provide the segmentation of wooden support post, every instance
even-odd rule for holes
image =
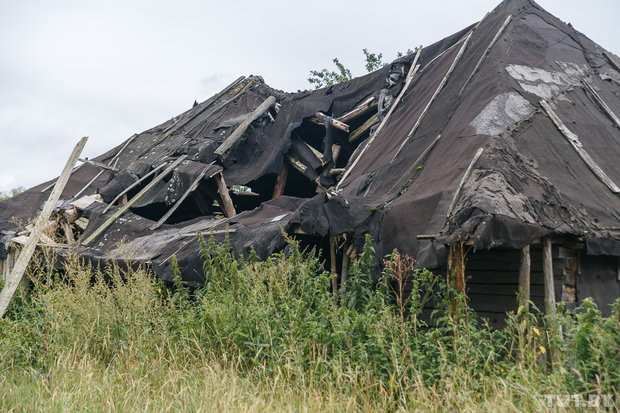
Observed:
[[[343,249],[343,257],[341,275],[341,302],[345,303],[346,293],[346,286],[348,274],[348,269],[350,260],[349,251],[350,245],[351,243],[346,239]]]
[[[335,304],[338,300],[338,289],[337,272],[336,249],[336,236],[330,236],[330,257],[331,267],[332,287],[332,291]]]
[[[283,195],[286,184],[288,173],[288,168],[286,163],[283,163],[282,169],[281,170],[277,178],[272,198],[277,198]]]
[[[152,175],[164,167],[167,164],[163,163],[158,166],[149,172],[132,184],[116,196],[103,211],[105,214],[117,200],[122,197],[124,202],[120,203],[121,206],[127,203],[127,193],[132,189],[140,184]]]
[[[197,188],[200,182],[214,162],[212,162],[204,168],[198,175],[192,183],[183,194],[176,202],[167,212],[164,216],[163,216],[154,224],[148,229],[153,230],[158,228],[171,216],[187,197],[187,196]]]
[[[521,249],[520,254],[519,282],[518,299],[518,306],[523,307],[525,311],[529,311],[530,291],[531,258],[530,255],[530,247],[531,246],[527,245]]]
[[[164,172],[155,178],[144,188],[126,204],[121,207],[86,239],[82,243],[83,245],[87,245],[91,242],[113,223],[118,218],[123,214],[136,202],[153,187],[166,176],[174,170],[188,155],[183,155],[169,165]]]
[[[36,221],[35,225],[10,274],[3,289],[0,293],[0,317],[3,317],[11,299],[20,283],[32,256],[46,226],[49,222],[49,218],[60,197],[65,186],[71,174],[72,169],[84,147],[88,138],[84,136],[75,147],[55,185],[49,197]]]
[[[556,318],[556,305],[553,272],[552,245],[551,240],[548,236],[542,239],[543,247],[543,268],[545,299],[545,311],[547,315],[548,324],[547,322],[548,329],[551,333],[550,348],[550,358],[552,365],[557,363],[559,360],[559,353],[557,348],[554,343],[556,334],[559,334]]]
[[[263,113],[276,103],[276,99],[274,96],[270,96],[251,113],[249,117],[244,120],[231,134],[215,151],[215,154],[219,155],[223,154],[235,144],[243,135],[252,122],[259,118]]]
[[[236,215],[236,212],[223,176],[221,172],[215,175],[215,179],[218,189],[222,203],[222,207],[225,215],[228,219],[233,216]]]

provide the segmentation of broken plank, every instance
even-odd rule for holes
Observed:
[[[83,137],[75,147],[56,183],[49,197],[37,219],[35,225],[10,274],[3,289],[0,293],[0,317],[3,317],[10,302],[20,282],[48,222],[51,214],[62,193],[63,190],[67,183],[73,168],[88,139],[87,137]]]
[[[380,113],[376,113],[372,116],[350,135],[349,140],[349,142],[353,142],[356,140],[380,120]]]
[[[103,213],[107,212],[115,203],[118,199],[127,194],[130,190],[134,188],[155,173],[164,167],[167,164],[162,163],[139,179],[124,190],[115,197],[103,211]],[[125,204],[128,202],[126,200]]]
[[[220,172],[215,175],[215,179],[222,202],[223,211],[226,217],[229,218],[236,215],[236,212],[231,198],[222,173]]]
[[[200,182],[214,162],[212,162],[204,168],[198,175],[192,183],[183,194],[169,210],[154,224],[148,229],[154,230],[160,227],[178,208],[191,192],[195,190]]]
[[[349,125],[346,124],[336,119],[332,118],[331,119],[331,123],[334,128],[341,130],[345,132],[349,132]],[[323,117],[328,118],[328,116],[323,114],[318,114],[313,117],[307,118],[308,121],[315,124],[320,125],[325,125],[324,120],[320,119]],[[319,116],[322,115],[324,116]]]
[[[182,155],[168,166],[164,172],[156,177],[152,181],[130,200],[113,214],[85,240],[81,243],[86,246],[95,239],[123,214],[137,201],[160,181],[177,167],[182,161],[186,159],[187,155]]]
[[[337,120],[346,124],[352,120],[358,117],[365,115],[370,112],[377,109],[376,108],[378,104],[375,97],[370,97],[365,101],[352,110],[336,118]]]
[[[276,99],[274,96],[270,96],[251,113],[249,117],[244,120],[232,133],[215,151],[215,154],[220,155],[224,154],[230,148],[242,137],[244,133],[253,121],[257,119],[272,106],[276,103]]]
[[[600,180],[604,184],[614,193],[616,194],[620,193],[620,188],[612,181],[583,148],[578,136],[567,128],[545,100],[541,100],[540,103],[543,108],[549,117],[551,119],[558,129],[571,145],[584,162]]]

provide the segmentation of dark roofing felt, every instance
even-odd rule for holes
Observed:
[[[379,258],[395,248],[416,258],[419,265],[436,269],[445,259],[445,246],[458,240],[469,240],[478,248],[519,248],[549,234],[580,237],[586,240],[588,254],[620,255],[620,199],[586,163],[574,145],[586,153],[610,181],[620,184],[620,125],[614,124],[613,114],[620,115],[620,75],[617,58],[528,0],[506,0],[478,23],[421,50],[417,62],[420,66],[402,97],[378,132],[369,134],[358,146],[348,143],[346,134],[336,133],[335,138],[348,157],[344,178],[337,182],[308,161],[309,171],[329,190],[310,197],[284,196],[271,200],[261,196],[256,206],[236,197],[239,215],[214,221],[212,214],[149,230],[154,221],[153,208],[162,215],[189,186],[201,169],[212,162],[222,166],[227,185],[247,185],[255,192],[269,195],[288,154],[303,159],[303,141],[319,147],[325,134],[324,126],[308,127],[304,120],[319,111],[337,118],[370,97],[387,93],[395,99],[405,84],[404,68],[409,69],[415,54],[400,59],[378,71],[332,87],[298,93],[286,93],[269,88],[259,77],[252,76],[175,118],[131,138],[117,160],[118,172],[104,171],[83,194],[99,191],[109,203],[120,191],[158,165],[187,153],[188,157],[180,167],[80,253],[93,259],[120,259],[131,250],[138,260],[150,261],[154,270],[165,280],[171,277],[169,257],[175,252],[187,280],[200,280],[195,230],[231,228],[230,241],[236,254],[247,254],[252,247],[263,257],[286,246],[282,229],[290,233],[295,228],[319,236],[349,233],[358,249],[366,232],[374,237]],[[14,230],[12,218],[25,219],[34,215],[48,194],[40,192],[48,182],[0,204],[0,230]],[[270,95],[281,105],[256,119],[237,144],[220,156],[214,152],[241,122]],[[101,170],[89,164],[74,172],[62,196],[69,200]],[[117,207],[102,215],[102,204],[85,211],[90,220],[84,236],[94,231]],[[569,132],[561,131],[541,104],[543,99]],[[122,145],[96,158],[102,162],[112,160]],[[470,176],[460,184],[471,163]]]

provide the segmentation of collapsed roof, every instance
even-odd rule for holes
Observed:
[[[228,237],[235,254],[247,256],[252,248],[263,258],[286,247],[285,233],[320,239],[341,234],[353,251],[360,248],[366,233],[372,235],[379,258],[395,248],[416,258],[419,267],[438,268],[445,262],[446,245],[465,240],[479,249],[520,248],[546,235],[561,235],[585,244],[588,254],[620,255],[620,138],[620,60],[529,0],[506,0],[479,22],[366,76],[314,91],[287,93],[268,87],[259,76],[242,77],[211,98],[160,125],[129,138],[126,142],[74,170],[53,218],[61,224],[56,235],[71,243],[74,236],[81,234],[80,255],[95,261],[127,258],[149,263],[161,279],[172,279],[171,256],[176,255],[186,281],[201,282],[197,231]],[[0,204],[0,256],[15,243],[48,195],[52,180]],[[59,239],[48,241],[58,247]]]

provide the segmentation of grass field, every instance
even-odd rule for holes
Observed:
[[[317,255],[300,252],[296,243],[291,240],[287,256],[275,255],[263,263],[252,257],[238,261],[224,247],[205,240],[202,250],[206,285],[189,289],[178,278],[174,285],[164,285],[143,268],[124,270],[111,264],[105,268],[91,268],[71,258],[62,272],[47,271],[44,256],[30,267],[31,288],[21,290],[0,325],[0,411],[415,411],[570,411],[597,405],[604,410],[618,410],[620,375],[620,302],[616,302],[612,316],[604,318],[589,299],[577,315],[557,314],[558,331],[549,333],[543,316],[522,312],[511,316],[505,329],[493,332],[463,305],[465,300],[429,271],[412,271],[410,260],[395,253],[386,258],[386,269],[381,280],[373,285],[369,271],[373,252],[370,240],[352,266],[345,291],[335,300],[330,291],[331,280]],[[431,304],[436,308],[431,321],[421,319],[422,308]],[[400,295],[398,286],[412,281],[413,293],[409,296]],[[558,354],[560,359],[551,363],[551,353]]]

